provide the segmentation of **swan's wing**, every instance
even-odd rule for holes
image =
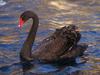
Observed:
[[[45,38],[40,44],[40,45],[43,44],[47,43],[54,40],[55,39],[54,36],[52,36]]]
[[[60,58],[57,56],[59,56],[63,53],[64,53],[66,46],[66,44],[64,44],[68,41],[66,41],[62,38],[57,38],[57,39],[49,41],[50,42],[46,42],[42,44],[34,51],[33,52],[33,58],[35,56],[37,59],[50,61],[55,60]]]
[[[60,55],[60,59],[66,59],[69,58],[67,59],[75,58],[79,56],[82,56],[85,50],[87,49],[88,45],[84,44],[80,44],[80,45],[75,46],[71,49],[73,50],[67,51],[61,56]]]

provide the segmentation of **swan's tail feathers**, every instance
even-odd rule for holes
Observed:
[[[88,47],[89,46],[85,43],[82,43],[78,45],[76,50],[78,53],[77,57],[78,56],[83,56],[84,55],[84,51],[86,51]]]

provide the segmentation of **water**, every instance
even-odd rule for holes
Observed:
[[[0,6],[2,6],[6,4],[6,2],[2,0],[0,0]]]
[[[46,37],[53,33],[54,31],[54,29],[59,28],[66,25],[67,27],[69,23],[70,24],[74,24],[80,27],[81,31],[82,37],[80,42],[87,43],[89,46],[86,52],[85,52],[87,60],[87,62],[85,63],[72,66],[56,66],[48,64],[37,64],[31,69],[27,72],[24,73],[24,74],[29,75],[99,75],[100,73],[100,1],[98,0],[4,0],[0,0],[0,75],[21,75],[23,74],[22,69],[19,58],[20,47],[21,49],[23,42],[25,39],[29,30],[29,29],[27,25],[31,25],[31,19],[22,30],[19,30],[17,26],[18,24],[18,19],[21,13],[27,10],[31,10],[35,12],[36,12],[39,17],[40,21],[40,25],[39,26],[35,43],[33,48],[41,41]],[[77,58],[77,62],[81,62],[78,60]]]

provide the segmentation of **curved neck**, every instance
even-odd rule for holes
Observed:
[[[27,59],[32,57],[32,53],[31,52],[33,43],[34,43],[35,38],[38,26],[39,22],[38,16],[35,14],[34,13],[31,17],[33,20],[32,26],[29,33],[27,38],[23,45],[22,49],[21,50],[21,55],[25,58]]]

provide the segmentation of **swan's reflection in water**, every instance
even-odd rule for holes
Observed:
[[[23,71],[23,75],[60,75],[61,74],[61,75],[99,75],[100,74],[100,71],[95,71],[95,70],[91,71],[90,70],[80,70],[78,69],[76,71],[74,71],[75,70],[75,65],[72,67],[67,65],[63,65],[62,67],[61,65],[58,67],[57,66],[51,65],[50,64],[47,64],[47,65],[42,65],[36,69],[36,68],[34,69],[34,67],[31,67],[30,69],[33,68],[32,70],[30,70],[28,69]],[[66,72],[64,72],[66,70]],[[64,69],[66,69],[64,70]],[[72,71],[73,70],[73,71]]]
[[[95,64],[95,66],[93,62],[91,62],[91,60],[95,62],[96,61],[100,61],[99,57],[98,59],[92,58],[90,56],[89,60],[87,60],[79,58],[78,60],[80,60],[80,62],[79,63],[75,63],[78,61],[76,59],[76,62],[74,63],[69,64],[66,62],[62,64],[58,63],[60,64],[57,63],[53,64],[47,64],[41,63],[37,61],[36,62],[32,62],[22,63],[23,73],[23,75],[99,75],[100,73],[100,67],[99,66],[100,64]]]
[[[38,64],[40,63],[36,64],[28,63],[24,63],[23,65],[22,63],[23,73],[26,74],[30,73],[39,74],[49,74],[54,72],[55,73],[61,71],[63,68],[68,66],[69,65],[63,64],[64,65],[58,64],[60,65],[56,64],[58,65],[54,64]]]
[[[50,75],[48,74],[53,75],[58,75],[56,74],[62,71],[67,67],[67,69],[73,66],[74,67],[78,65],[84,64],[86,62],[83,61],[79,63],[77,63],[74,61],[67,62],[65,61],[64,63],[64,61],[57,63],[58,62],[54,63],[49,63],[51,64],[47,63],[42,63],[38,61],[31,61],[33,62],[26,61],[26,62],[22,60],[21,59],[21,63],[23,71],[23,75],[29,75],[27,74],[31,75],[32,74],[33,75],[33,74],[38,75],[38,74],[41,75]],[[69,72],[68,73],[69,75]],[[30,73],[31,73],[31,74],[30,74]]]

